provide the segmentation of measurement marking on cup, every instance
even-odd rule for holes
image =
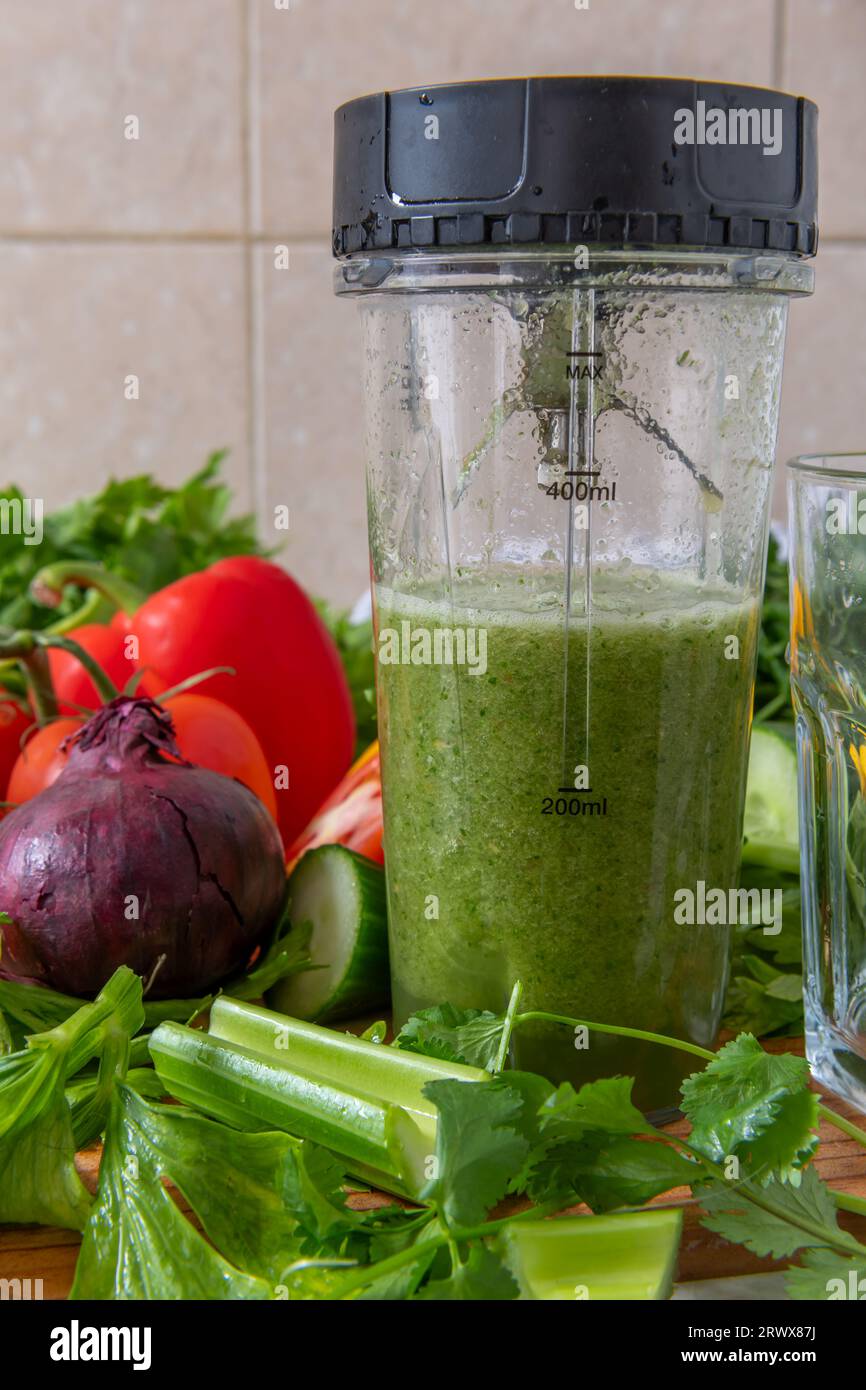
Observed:
[[[542,797],[541,815],[597,817],[606,817],[608,813],[608,802],[606,797],[593,801],[583,801],[578,798],[592,789],[559,788],[559,791],[569,790],[570,796]]]
[[[609,483],[594,481],[585,481],[585,479],[598,479],[601,475],[601,470],[563,470],[562,481],[555,479],[545,490],[547,495],[561,500],[581,503],[596,502],[616,502],[616,481]],[[581,515],[577,519],[578,529],[585,530],[585,519]]]
[[[567,359],[573,359],[566,362],[566,377],[568,381],[588,380],[593,381],[599,378],[604,368],[605,352],[597,350],[570,350],[565,353]]]

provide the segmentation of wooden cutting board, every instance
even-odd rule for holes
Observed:
[[[80,1239],[79,1234],[53,1228],[31,1227],[0,1227],[0,1279],[41,1280],[44,1299],[62,1299],[67,1296],[72,1283]],[[700,1226],[700,1209],[687,1189],[678,1189],[656,1200],[656,1204],[678,1203],[686,1209],[679,1265],[680,1280],[696,1280],[766,1272],[784,1268],[785,1263],[759,1259],[739,1246],[731,1244]],[[828,1123],[821,1122],[817,1170],[822,1177],[840,1191],[866,1199],[866,1151]],[[79,1154],[76,1161],[83,1180],[91,1191],[95,1191],[102,1148],[96,1146]],[[835,1112],[866,1129],[866,1118],[849,1105],[824,1092],[823,1099]],[[394,1199],[374,1193],[352,1194],[349,1204],[358,1209],[386,1205]],[[840,1224],[866,1244],[866,1217],[840,1213]],[[802,1053],[802,1040],[788,1039],[766,1042],[768,1051]],[[683,1120],[666,1127],[672,1134],[686,1134],[689,1126]]]

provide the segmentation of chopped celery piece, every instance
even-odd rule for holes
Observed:
[[[498,1249],[518,1283],[523,1300],[660,1300],[670,1296],[682,1226],[682,1212],[667,1208],[600,1216],[577,1216],[543,1220],[517,1220],[505,1227],[497,1238]]]
[[[210,1035],[256,1052],[281,1065],[327,1082],[348,1086],[353,1092],[381,1099],[422,1116],[435,1116],[435,1105],[423,1095],[423,1087],[435,1080],[490,1081],[490,1074],[483,1069],[448,1062],[380,1044],[221,996],[215,1001],[210,1014]]]
[[[398,1175],[398,1164],[389,1147],[387,1105],[301,1073],[292,1071],[250,1050],[229,1044],[178,1024],[161,1024],[151,1037],[150,1048],[158,1073],[172,1094],[244,1129],[278,1128],[336,1150],[346,1156]]]
[[[427,1183],[429,1162],[436,1149],[437,1111],[422,1089],[431,1081],[446,1079],[476,1082],[491,1080],[488,1072],[415,1054],[300,1021],[222,996],[211,1009],[211,1031],[208,1035],[173,1024],[162,1024],[151,1037],[151,1051],[158,1073],[171,1094],[241,1129],[277,1128],[318,1143],[340,1155],[353,1174],[389,1190],[416,1196]]]

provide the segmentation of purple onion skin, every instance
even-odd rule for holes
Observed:
[[[13,924],[1,927],[0,973],[8,978],[30,980],[76,996],[95,995],[118,966],[125,965],[152,982],[148,998],[186,997],[206,992],[242,966],[279,917],[287,893],[283,849],[277,826],[260,800],[238,780],[180,761],[169,714],[150,700],[121,697],[102,708],[74,737],[65,769],[50,787],[0,820],[0,907]]]

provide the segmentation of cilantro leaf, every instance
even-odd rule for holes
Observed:
[[[347,1209],[343,1188],[345,1172],[342,1164],[328,1151],[305,1142],[297,1149],[286,1164],[282,1175],[281,1190],[284,1203],[309,1239],[302,1248],[306,1251],[308,1244],[317,1252],[329,1244],[337,1246],[348,1233],[363,1227],[363,1217]]]
[[[513,1181],[511,1191],[524,1191],[537,1203],[554,1206],[564,1205],[578,1196],[576,1185],[578,1177],[585,1173],[603,1144],[613,1137],[654,1132],[630,1098],[634,1079],[616,1076],[588,1083],[576,1091],[570,1083],[563,1083],[541,1100],[537,1114],[537,1134],[523,1168]]]
[[[403,1049],[453,1062],[492,1070],[499,1050],[507,1019],[506,1015],[478,1009],[459,1009],[447,1003],[420,1011],[412,1015],[394,1040],[394,1045]]]
[[[448,1080],[431,1081],[424,1088],[424,1095],[435,1103],[439,1112],[435,1161],[436,1175],[421,1194],[423,1199],[433,1201],[449,1227],[471,1227],[482,1221],[489,1210],[505,1195],[514,1172],[520,1168],[530,1149],[529,1141],[518,1131],[523,1122],[524,1100],[519,1091],[509,1086],[502,1077],[485,1084]]]
[[[633,1103],[631,1097],[634,1080],[628,1077],[611,1077],[584,1084],[577,1093],[569,1083],[563,1083],[546,1103],[541,1117],[544,1133],[549,1136],[559,1138],[581,1138],[588,1130],[600,1130],[610,1134],[653,1134],[653,1128]]]
[[[465,1301],[495,1301],[516,1299],[519,1295],[519,1288],[515,1278],[499,1256],[482,1243],[472,1245],[467,1259],[453,1267],[450,1276],[429,1281],[416,1297],[420,1300]]]
[[[735,1243],[741,1244],[759,1256],[779,1259],[788,1258],[804,1247],[830,1245],[835,1234],[839,1234],[836,1208],[830,1192],[811,1165],[803,1172],[799,1187],[774,1180],[764,1188],[749,1183],[725,1185],[721,1183],[701,1197],[701,1204],[707,1213],[701,1224]],[[748,1200],[750,1195],[772,1203],[774,1212],[765,1210]],[[823,1228],[825,1234],[820,1236],[802,1226],[804,1219],[809,1226]]]
[[[642,1205],[654,1197],[677,1187],[691,1187],[702,1175],[696,1163],[685,1158],[669,1144],[617,1135],[609,1140],[598,1137],[582,1145],[568,1146],[569,1152],[560,1154],[560,1161],[565,1167],[576,1195],[595,1212],[604,1213],[621,1207]]]
[[[805,1059],[788,1054],[769,1055],[750,1034],[742,1034],[724,1046],[702,1072],[694,1074],[682,1084],[683,1110],[692,1125],[690,1144],[717,1163],[730,1155],[747,1156],[752,1152],[767,1172],[777,1168],[787,1172],[802,1165],[815,1148],[816,1107],[803,1097],[808,1088],[809,1068]],[[759,1146],[756,1142],[761,1135],[765,1138]]]
[[[824,1249],[813,1249],[805,1252],[802,1257],[802,1267],[788,1270],[785,1281],[787,1294],[794,1300],[825,1301],[855,1300],[860,1301],[866,1298],[866,1250],[861,1258],[846,1257]]]

